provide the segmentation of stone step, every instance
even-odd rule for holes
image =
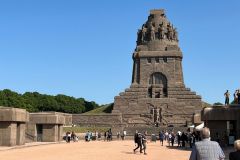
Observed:
[[[128,96],[135,95],[146,95],[146,92],[124,92],[124,95],[130,95]]]
[[[125,92],[145,92],[149,89],[145,88],[129,88],[125,89]]]
[[[172,98],[188,99],[197,99],[202,98],[200,96],[196,95],[170,95],[167,97]]]
[[[176,88],[170,87],[169,86],[168,91],[191,91],[190,88]]]
[[[186,91],[168,91],[168,95],[196,95],[196,92]]]

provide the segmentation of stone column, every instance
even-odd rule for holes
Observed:
[[[157,113],[157,121],[159,124],[160,119],[159,110],[161,109],[156,109]]]
[[[58,141],[61,141],[62,140],[63,132],[63,125],[58,125]]]
[[[9,122],[0,122],[0,146],[10,146],[10,136],[9,138],[10,127],[11,123]]]
[[[154,124],[155,113],[155,110],[156,109],[152,108],[152,113],[153,111],[152,115],[153,117],[152,120]]]
[[[17,126],[17,145],[21,145],[25,144],[25,123],[18,123]]]
[[[16,133],[17,127],[16,123],[6,122],[0,122],[0,146],[12,146],[16,145],[16,137],[17,137]]]
[[[139,84],[140,78],[140,60],[135,58],[134,60],[133,69],[132,80],[132,84]]]

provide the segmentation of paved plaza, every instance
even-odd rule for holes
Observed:
[[[162,147],[159,142],[148,142],[147,147],[147,155],[140,154],[139,151],[134,154],[133,151],[134,145],[133,141],[129,140],[124,141],[113,141],[109,142],[99,141],[93,141],[89,142],[81,141],[73,143],[68,144],[64,142],[57,143],[53,142],[48,143],[46,142],[39,143],[39,142],[32,143],[28,143],[24,146],[10,147],[0,147],[0,155],[1,159],[8,160],[80,160],[78,159],[85,160],[160,160],[188,160],[191,152],[189,148],[185,149],[180,149],[176,147],[168,147],[166,142]],[[228,153],[234,149],[231,147],[229,148],[223,148],[226,156],[226,160],[228,160]]]
[[[81,142],[69,143],[71,144],[64,143],[56,144],[42,145],[30,147],[26,147],[15,149],[6,150],[0,149],[0,155],[1,159],[8,160],[52,160],[80,160],[78,159],[87,160],[146,160],[187,160],[190,154],[190,151],[186,150],[170,149],[165,146],[160,146],[160,142],[149,142],[147,146],[147,155],[140,154],[139,152],[133,153],[133,148],[135,147],[133,141],[119,141],[105,142],[103,141],[89,142],[79,141]]]

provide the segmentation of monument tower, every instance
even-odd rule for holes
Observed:
[[[184,82],[182,68],[182,62],[183,56],[178,44],[178,34],[177,29],[167,20],[164,10],[160,9],[161,10],[151,10],[147,20],[137,32],[137,45],[132,57],[133,61],[132,84],[129,88],[115,97],[114,107],[112,113],[121,113],[123,123],[130,127],[133,126],[157,125],[164,126],[184,126],[192,122],[194,113],[200,112],[202,106],[201,97],[197,95],[188,88],[185,87]]]

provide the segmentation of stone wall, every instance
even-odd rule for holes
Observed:
[[[56,142],[60,140],[62,140],[58,138],[60,138],[62,133],[58,130],[61,128],[57,125],[53,124],[45,124],[47,125],[43,125],[43,132],[42,141],[45,142]]]
[[[26,124],[24,123],[17,123],[17,142],[16,140],[17,145],[24,145],[26,140],[25,139]]]
[[[120,114],[95,114],[91,115],[83,114],[73,114],[72,116],[73,124],[84,125],[90,126],[95,125],[117,125],[122,123],[122,115]]]
[[[36,124],[31,122],[30,122],[26,124],[26,131],[25,135],[26,137],[26,141],[27,143],[32,142],[33,142],[37,141],[37,137]]]

